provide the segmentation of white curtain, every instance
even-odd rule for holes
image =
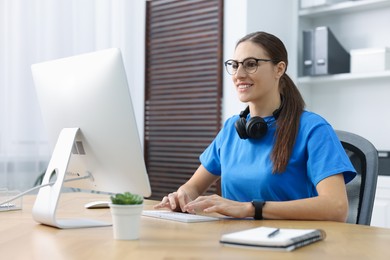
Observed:
[[[128,76],[129,83],[136,113],[139,132],[143,133],[144,68],[145,0],[0,0],[0,177],[0,188],[23,190],[32,187],[38,175],[46,168],[51,152],[48,145],[45,131],[36,97],[30,69],[31,64],[44,61],[112,47],[117,47],[121,48]]]

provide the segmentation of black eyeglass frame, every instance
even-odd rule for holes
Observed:
[[[228,60],[224,62],[225,68],[228,73],[228,74],[233,75],[237,74],[238,66],[237,69],[231,69],[235,72],[231,73],[229,72],[228,67],[228,63],[230,62],[234,62],[238,64],[242,64],[242,66],[244,66],[244,71],[245,69],[246,73],[251,74],[256,72],[259,65],[259,61],[268,62],[275,62],[274,60],[270,59],[256,58],[252,57],[248,57],[241,62],[231,59]],[[255,70],[252,72],[248,72],[244,64],[244,63],[249,60],[255,60],[257,65]]]

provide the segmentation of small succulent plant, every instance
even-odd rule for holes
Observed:
[[[112,204],[123,205],[133,205],[142,204],[143,202],[143,197],[139,195],[135,194],[131,194],[130,192],[126,192],[124,193],[120,193],[110,196]]]

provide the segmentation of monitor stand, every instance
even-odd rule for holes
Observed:
[[[70,161],[72,150],[76,137],[79,133],[79,128],[64,128],[61,132],[58,139],[41,185],[47,185],[50,181],[50,177],[54,171],[56,174],[57,178],[54,184],[43,187],[40,188],[32,210],[33,219],[39,223],[63,229],[108,226],[112,225],[112,224],[105,222],[89,219],[56,219],[56,211],[64,181],[67,168]]]

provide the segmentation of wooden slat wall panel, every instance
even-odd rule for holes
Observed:
[[[222,73],[222,20],[223,0],[182,1],[162,0],[148,1],[147,12],[146,58],[145,133],[145,158],[152,188],[152,199],[160,199],[170,192],[174,191],[181,185],[190,178],[199,165],[199,156],[219,131],[221,123]],[[216,187],[214,185],[209,192],[215,192]]]

